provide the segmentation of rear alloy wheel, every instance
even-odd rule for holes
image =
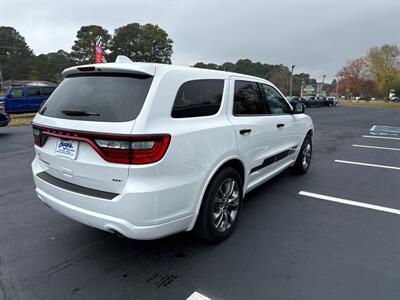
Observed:
[[[308,170],[311,162],[312,154],[312,139],[310,135],[307,135],[304,140],[301,148],[295,163],[292,168],[293,171],[297,174],[305,174]]]
[[[242,180],[238,172],[229,166],[216,174],[209,184],[203,199],[201,208],[195,225],[194,232],[200,238],[209,242],[216,243],[223,241],[231,235],[237,223],[241,207],[243,195],[243,185]]]
[[[239,208],[240,199],[239,198],[240,194],[238,184],[233,178],[227,178],[220,186],[214,199],[213,208],[213,222],[215,227],[219,232],[223,232],[227,230],[234,224]]]

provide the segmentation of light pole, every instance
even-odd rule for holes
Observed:
[[[324,73],[321,87],[321,94],[323,94],[324,87],[324,83],[326,75]]]
[[[293,71],[295,67],[295,65],[292,65],[291,70],[290,82],[289,95],[292,96],[292,92],[293,80]]]
[[[336,98],[339,98],[338,94],[339,88],[339,79],[340,78],[336,77]]]

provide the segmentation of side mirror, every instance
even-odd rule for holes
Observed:
[[[299,102],[297,102],[294,107],[293,112],[295,114],[300,114],[305,112],[305,105],[303,103]]]

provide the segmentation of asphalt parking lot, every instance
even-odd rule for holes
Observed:
[[[238,228],[231,238],[219,245],[207,245],[185,233],[153,241],[138,241],[122,239],[108,233],[79,224],[46,207],[36,197],[29,165],[34,155],[31,127],[0,128],[0,299],[186,299],[195,291],[214,299],[400,299],[400,110],[337,107],[307,110],[313,118],[316,128],[313,159],[309,173],[301,177],[285,172],[247,195]],[[399,128],[379,127],[374,125],[390,126]]]

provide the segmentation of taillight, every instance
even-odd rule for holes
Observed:
[[[41,132],[39,128],[33,127],[33,132],[34,142],[36,145],[41,146],[40,139],[40,134]]]
[[[164,135],[145,136],[141,137],[135,137],[133,142],[131,143],[132,159],[132,164],[145,164],[154,162],[159,161],[163,157],[167,150],[170,142],[170,135]]]
[[[171,137],[167,134],[143,135],[122,136],[116,135],[108,135],[51,128],[46,128],[41,126],[33,125],[33,133],[35,144],[41,147],[45,144],[48,137],[76,140],[87,143],[106,161],[115,163],[132,164],[147,164],[156,162],[162,159],[168,148]]]
[[[159,161],[164,155],[168,147],[170,140],[170,136],[163,134],[161,135],[137,136],[133,136],[126,140],[115,140],[95,139],[96,143],[107,158],[105,159],[111,162],[137,164],[147,164]]]

